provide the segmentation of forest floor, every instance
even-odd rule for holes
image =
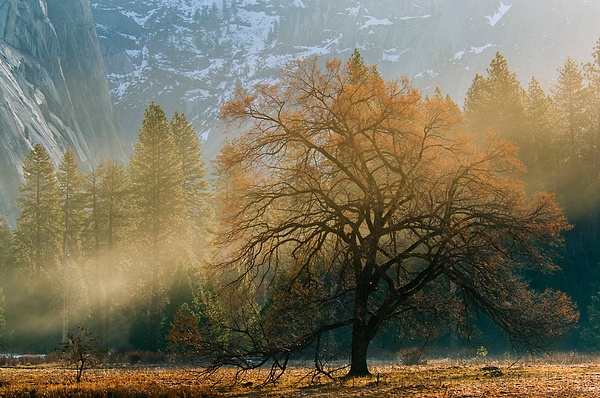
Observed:
[[[600,397],[600,361],[592,360],[574,363],[555,361],[548,362],[532,361],[514,363],[502,362],[480,363],[473,360],[469,363],[440,360],[417,366],[371,365],[372,377],[350,379],[342,377],[348,369],[340,370],[333,379],[320,375],[309,374],[311,370],[305,367],[291,367],[276,383],[264,384],[267,371],[256,371],[238,374],[231,370],[223,370],[209,377],[202,376],[202,369],[187,367],[114,367],[88,370],[80,383],[75,383],[75,371],[56,364],[6,366],[0,368],[0,397],[224,397],[525,397]]]

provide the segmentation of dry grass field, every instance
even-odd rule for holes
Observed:
[[[323,376],[314,378],[307,375],[307,368],[293,367],[275,384],[263,385],[265,372],[257,372],[242,374],[235,383],[235,372],[225,370],[208,378],[201,376],[201,369],[176,367],[136,368],[113,368],[88,370],[81,383],[75,383],[75,372],[56,365],[39,365],[4,367],[0,368],[0,397],[600,397],[600,362],[590,360],[573,363],[562,363],[558,361],[518,363],[511,366],[507,363],[494,363],[498,371],[491,370],[478,363],[453,363],[449,361],[441,361],[419,366],[371,366],[373,376],[368,378],[344,379],[342,370],[334,381]]]

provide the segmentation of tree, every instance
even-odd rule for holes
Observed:
[[[546,94],[536,79],[532,78],[529,84],[525,101],[525,128],[530,139],[529,153],[525,155],[530,160],[527,172],[527,181],[532,186],[555,192],[557,186],[556,175],[560,162],[559,154],[561,150],[560,139],[560,112],[551,97]]]
[[[64,355],[63,359],[67,365],[74,365],[76,369],[76,382],[80,383],[85,370],[93,366],[98,360],[98,356],[99,338],[86,328],[78,326],[77,329],[77,334],[73,334],[69,333],[66,340],[62,344],[62,351]]]
[[[26,287],[26,297],[20,305],[28,310],[19,314],[17,324],[15,324],[15,340],[30,339],[30,343],[40,350],[55,346],[56,342],[51,342],[56,332],[60,338],[58,323],[55,316],[56,306],[61,289],[57,289],[61,282],[59,265],[62,249],[62,216],[60,202],[60,194],[55,169],[44,147],[37,143],[26,157],[23,166],[24,183],[19,187],[20,191],[18,206],[21,211],[17,220],[14,237],[15,262],[22,272],[15,270],[20,276],[22,286]]]
[[[119,283],[123,284],[123,252],[130,240],[134,226],[134,222],[131,203],[131,186],[129,174],[124,166],[109,160],[93,169],[86,175],[85,188],[87,208],[84,232],[85,249],[88,258],[89,274],[89,288],[92,314],[95,322],[94,328],[100,336],[103,343],[108,347],[111,342],[111,315],[113,307],[119,298]]]
[[[587,348],[592,351],[597,351],[600,347],[600,294],[597,293],[591,297],[591,301],[587,308],[588,323],[586,327],[583,328],[582,334],[583,339],[586,344]]]
[[[142,248],[146,248],[149,253],[148,259],[149,269],[145,270],[148,276],[149,308],[148,326],[149,330],[149,350],[157,351],[161,319],[160,309],[161,303],[161,294],[163,287],[164,265],[168,263],[169,256],[173,259],[182,248],[177,240],[178,234],[183,226],[184,213],[183,176],[181,168],[181,158],[177,153],[177,148],[167,119],[163,111],[157,104],[151,103],[145,114],[138,136],[139,142],[135,144],[134,153],[130,163],[132,176],[133,196],[138,215],[138,236]]]
[[[0,273],[4,267],[7,260],[8,254],[9,253],[11,236],[12,235],[10,227],[6,219],[0,216]]]
[[[515,73],[510,72],[507,60],[498,52],[487,70],[487,78],[477,75],[468,91],[464,107],[465,115],[472,126],[471,130],[480,134],[490,129],[500,132],[506,138],[513,140],[521,147],[525,145],[523,134],[523,123],[524,109],[523,102],[525,93]]]
[[[584,82],[584,77],[582,72],[575,62],[569,57],[562,68],[559,68],[559,76],[554,87],[552,89],[553,97],[557,104],[563,115],[563,124],[565,131],[565,138],[563,142],[567,149],[566,153],[571,163],[577,161],[577,158],[580,154],[578,149],[581,144],[586,124],[586,114],[587,92]]]
[[[585,76],[588,82],[587,91],[589,95],[588,104],[589,129],[588,140],[588,149],[586,158],[591,163],[592,171],[597,174],[600,169],[600,162],[596,156],[598,148],[600,147],[600,38],[594,48],[592,56],[592,61],[587,63],[584,67],[585,72]]]
[[[101,319],[103,324],[101,337],[106,344],[110,344],[111,330],[111,318],[112,308],[118,296],[118,284],[120,272],[120,266],[123,262],[123,250],[128,243],[127,234],[133,230],[132,210],[130,200],[132,195],[130,178],[124,166],[109,160],[104,166],[101,180],[99,186],[98,201],[102,230],[103,251],[100,257],[104,266],[100,273],[104,294]]]
[[[70,281],[69,262],[72,257],[76,258],[81,251],[81,245],[83,214],[83,180],[78,168],[78,164],[71,149],[67,149],[59,166],[57,175],[61,201],[63,237],[62,239],[63,259],[63,324],[62,341],[66,343],[69,330],[70,306]]]
[[[18,205],[21,210],[17,223],[15,234],[21,258],[30,270],[32,276],[37,277],[44,271],[50,270],[56,266],[61,252],[61,225],[60,196],[55,169],[44,147],[37,143],[25,159],[23,166],[24,184],[20,186],[20,196],[18,200]]]
[[[2,287],[0,287],[0,349],[5,349],[7,341],[8,335],[6,326],[5,313],[5,300]]]
[[[327,61],[323,70],[315,58],[295,62],[282,71],[279,85],[258,85],[252,93],[240,87],[221,110],[224,120],[244,126],[246,131],[220,154],[218,170],[237,175],[234,188],[221,193],[227,201],[223,208],[226,224],[220,237],[223,268],[234,284],[257,285],[256,292],[264,295],[277,274],[285,273],[289,288],[279,290],[283,294],[294,291],[316,311],[313,324],[279,337],[271,346],[256,344],[250,336],[246,341],[247,351],[285,366],[291,354],[315,345],[324,332],[351,327],[351,375],[368,375],[367,358],[368,345],[386,324],[400,318],[420,302],[433,286],[449,286],[451,281],[465,305],[474,306],[530,349],[540,348],[578,318],[570,301],[561,292],[533,292],[521,276],[524,269],[548,271],[555,268],[550,260],[548,244],[560,242],[560,233],[569,226],[551,195],[540,194],[530,201],[519,178],[522,168],[512,144],[489,137],[480,148],[469,135],[465,134],[460,109],[447,97],[422,98],[406,79],[385,82],[373,66],[365,66],[355,55],[345,66],[338,60]],[[241,339],[256,333],[235,321],[230,328]],[[306,295],[295,289],[298,284],[306,289],[318,288],[319,295]],[[336,316],[318,318],[322,310]],[[290,322],[283,313],[278,322]],[[265,325],[255,329],[264,335]]]
[[[190,305],[195,302],[194,291],[191,279],[190,279],[188,267],[183,264],[179,264],[173,276],[171,286],[169,286],[165,294],[167,301],[164,310],[164,329],[162,334],[166,337],[168,333],[172,323],[175,319],[178,312],[184,305]]]
[[[185,114],[176,112],[170,121],[170,125],[180,159],[180,166],[183,174],[182,187],[185,205],[185,217],[191,229],[191,234],[190,238],[196,242],[202,240],[205,247],[207,243],[206,237],[210,214],[208,199],[208,183],[206,179],[206,170],[202,155],[201,145],[197,135],[193,127],[187,120]]]
[[[177,311],[170,325],[170,329],[166,337],[170,351],[188,358],[193,357],[194,353],[202,343],[202,337],[200,329],[198,325],[199,321],[198,317],[190,310],[189,305],[183,304]]]

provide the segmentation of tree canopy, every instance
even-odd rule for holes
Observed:
[[[440,295],[452,293],[465,308],[476,307],[525,346],[536,349],[556,336],[578,317],[566,295],[548,290],[540,293],[530,289],[521,275],[524,268],[546,272],[554,269],[549,252],[569,225],[551,195],[539,194],[530,200],[519,177],[523,170],[514,146],[490,134],[477,142],[465,131],[461,110],[449,99],[439,95],[423,98],[407,79],[386,81],[355,52],[347,64],[331,59],[322,68],[315,58],[294,62],[281,71],[279,84],[261,84],[251,91],[238,87],[233,99],[220,109],[224,121],[244,127],[244,132],[219,155],[218,173],[235,179],[235,184],[220,184],[226,228],[220,236],[223,269],[230,273],[233,283],[253,281],[257,292],[265,292],[264,285],[273,288],[271,299],[277,315],[269,320],[269,310],[254,311],[258,318],[251,322],[240,314],[230,328],[238,348],[217,356],[226,364],[246,352],[284,367],[292,353],[316,344],[326,331],[348,327],[352,330],[350,375],[368,374],[367,347],[384,325],[431,305],[434,309]],[[283,321],[289,333],[280,333]],[[280,327],[268,327],[278,320]]]

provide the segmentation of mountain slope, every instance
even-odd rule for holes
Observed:
[[[218,148],[223,137],[215,127],[218,106],[237,82],[247,86],[261,79],[276,79],[279,68],[290,60],[310,56],[347,58],[354,48],[358,48],[368,63],[376,63],[383,75],[389,78],[407,75],[427,93],[437,86],[461,103],[475,73],[483,74],[497,50],[503,53],[525,84],[535,74],[547,87],[569,55],[579,61],[588,60],[595,42],[599,36],[600,2],[581,0],[458,0],[339,0],[93,0],[93,11],[114,99],[124,128],[132,140],[140,123],[144,109],[151,100],[161,104],[169,114],[178,109],[186,113],[207,140],[205,147],[211,157]]]
[[[111,154],[122,152],[121,130],[114,114],[104,68],[88,0],[4,0],[0,5],[0,132],[2,139],[0,150],[0,215],[12,220],[16,217],[15,203],[21,178],[20,164],[36,142],[44,145],[56,164],[66,147],[72,147],[82,164],[90,164]],[[61,22],[55,26],[53,18]]]

